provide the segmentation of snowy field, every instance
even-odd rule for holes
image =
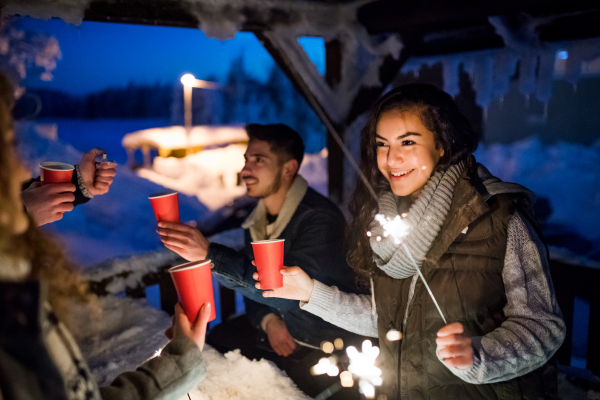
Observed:
[[[243,165],[243,146],[230,146],[210,152],[199,153],[183,159],[157,157],[152,168],[133,173],[122,165],[118,165],[118,174],[109,194],[99,197],[65,215],[64,219],[45,228],[62,236],[72,258],[82,265],[94,264],[110,258],[129,256],[162,248],[155,230],[155,224],[147,196],[163,190],[163,186],[180,191],[181,216],[183,221],[202,221],[222,205],[230,204],[233,199],[244,194],[243,186],[237,186],[236,175]],[[521,183],[549,201],[552,212],[546,224],[544,233],[548,239],[558,238],[558,242],[551,242],[552,257],[600,268],[600,191],[600,140],[590,147],[562,142],[547,146],[535,137],[508,145],[482,144],[476,153],[477,159],[503,180]],[[21,155],[35,176],[39,174],[37,164],[42,160],[58,160],[73,163],[79,162],[81,151],[91,148],[95,139],[103,140],[102,130],[107,129],[106,137],[115,137],[100,146],[117,155],[121,137],[129,127],[135,129],[155,124],[161,121],[100,121],[96,126],[90,122],[64,121],[58,131],[59,143],[39,137],[28,123],[17,124]],[[306,156],[300,173],[321,193],[327,194],[327,177],[326,152]],[[78,149],[66,144],[62,137],[79,142]],[[91,132],[93,137],[83,140],[81,132]]]

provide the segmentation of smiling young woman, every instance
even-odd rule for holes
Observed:
[[[309,277],[298,267],[283,268],[284,287],[263,294],[301,300],[301,308],[350,331],[380,338],[383,384],[379,391],[390,399],[552,399],[557,397],[556,368],[550,360],[565,338],[565,327],[551,282],[546,248],[541,240],[531,209],[536,195],[518,184],[503,182],[474,160],[479,138],[449,95],[431,85],[411,84],[392,89],[375,106],[361,136],[361,170],[373,185],[378,198],[373,197],[360,179],[350,204],[352,218],[348,226],[349,263],[363,282],[371,282],[372,296],[346,294]],[[374,218],[377,213],[393,219],[401,214],[410,228],[400,247],[392,237],[385,237],[381,226]],[[419,267],[449,323],[445,324],[418,275],[415,264]],[[402,331],[402,340],[394,341],[387,338],[389,330]]]

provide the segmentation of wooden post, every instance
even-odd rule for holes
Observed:
[[[338,204],[342,204],[344,200],[343,196],[344,192],[344,156],[340,147],[330,133],[327,136],[326,144],[328,151],[328,194],[330,199]],[[335,39],[325,43],[326,59],[326,70],[325,79],[327,84],[333,88],[340,83],[341,79],[342,55],[342,45],[339,40]],[[336,126],[337,132],[342,140],[344,140],[344,127]]]

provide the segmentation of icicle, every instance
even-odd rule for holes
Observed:
[[[459,68],[460,64],[456,57],[451,57],[449,56],[444,58],[442,62],[443,66],[443,71],[444,91],[451,95],[451,96],[456,97],[460,93],[459,82]]]
[[[539,101],[546,102],[550,100],[552,93],[552,88],[554,76],[555,51],[552,49],[547,49],[539,56],[539,66],[536,89],[536,96]]]
[[[547,121],[548,115],[548,101],[545,101],[544,103],[543,116],[545,121]]]
[[[531,95],[527,94],[525,96],[525,107],[528,108],[529,108],[530,100],[530,96]]]
[[[575,93],[577,93],[577,84],[576,82],[572,84],[574,94]]]
[[[499,104],[499,108],[501,112],[503,108],[504,97],[505,96],[501,95],[498,100]]]
[[[482,107],[483,109],[483,121],[484,123],[487,122],[488,112],[488,106],[486,105]]]
[[[420,66],[420,65],[416,67],[415,67],[413,71],[414,78],[417,79],[419,78]]]

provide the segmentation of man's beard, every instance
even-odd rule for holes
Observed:
[[[261,192],[251,197],[258,197],[259,199],[263,199],[273,194],[274,194],[280,189],[282,181],[282,177],[281,175],[282,169],[280,168],[277,172],[274,179],[273,183],[266,188]]]

